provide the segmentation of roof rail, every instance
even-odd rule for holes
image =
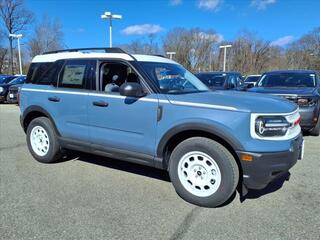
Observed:
[[[120,48],[76,48],[74,49],[68,49],[58,50],[45,52],[42,54],[51,54],[65,52],[75,52],[92,51],[97,51],[95,50],[104,51],[106,53],[123,53],[128,54],[125,51]]]
[[[168,58],[164,55],[160,54],[151,54],[151,56],[155,56],[164,58]]]

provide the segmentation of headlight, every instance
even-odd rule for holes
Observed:
[[[315,105],[316,105],[317,101],[316,99],[312,98],[300,98],[297,100],[297,104],[301,107],[311,107]]]
[[[4,87],[0,87],[0,93],[2,93],[4,89],[2,88]]]
[[[268,113],[264,114],[254,113],[251,114],[250,133],[252,138],[256,139],[267,140],[287,140],[292,139],[300,134],[301,130],[299,124],[301,120],[300,114],[297,110],[291,113],[285,113],[281,114],[277,113],[273,114]]]
[[[258,136],[263,137],[268,137],[285,136],[290,126],[290,124],[284,117],[280,116],[271,117],[261,116],[256,119],[255,126],[255,131]]]

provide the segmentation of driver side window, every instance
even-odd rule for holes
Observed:
[[[100,84],[101,88],[100,88],[102,92],[114,94],[120,94],[119,89],[120,91],[120,86],[125,83],[131,82],[140,83],[140,80],[138,74],[129,66],[123,63],[111,62],[107,62],[109,63],[102,63],[100,67]]]

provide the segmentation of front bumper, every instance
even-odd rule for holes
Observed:
[[[304,107],[306,108],[301,107],[300,106],[299,111],[301,118],[301,120],[300,125],[303,130],[309,130],[315,127],[317,123],[319,116],[319,112],[317,107]]]
[[[248,154],[254,157],[252,161],[241,161],[242,168],[243,172],[243,183],[247,188],[252,189],[262,189],[266,187],[270,182],[279,177],[285,173],[293,166],[294,166],[298,159],[300,159],[303,151],[303,138],[301,134],[299,136],[292,140],[290,150],[282,152],[266,153],[242,152],[237,152],[240,160],[242,154]]]
[[[18,101],[17,97],[17,93],[16,92],[12,92],[10,90],[8,94],[9,96],[9,102],[12,103],[17,103]]]

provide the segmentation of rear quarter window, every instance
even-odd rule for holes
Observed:
[[[27,76],[26,83],[38,84],[49,85],[56,85],[57,81],[57,77],[60,70],[63,64],[63,61],[58,61],[56,62],[55,62],[32,63],[29,69]]]

